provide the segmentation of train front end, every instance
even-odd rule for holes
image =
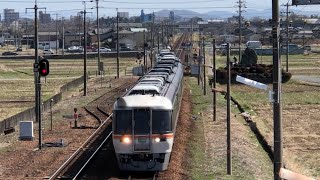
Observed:
[[[114,106],[113,117],[113,143],[118,163],[120,170],[129,171],[162,171],[167,169],[172,149],[174,137],[173,129],[172,114],[173,107],[171,101],[165,97],[149,95],[136,95],[134,96],[125,96],[117,100]]]

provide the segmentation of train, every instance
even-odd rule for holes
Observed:
[[[113,106],[113,118],[112,122],[113,136],[113,144],[119,168],[122,171],[163,171],[167,169],[170,160],[180,108],[183,90],[183,66],[179,59],[174,53],[169,50],[161,50],[157,55],[157,60],[156,65],[140,78],[134,86],[127,90],[125,94],[117,99]]]

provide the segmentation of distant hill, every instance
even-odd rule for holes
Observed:
[[[211,19],[225,19],[233,16],[237,16],[239,14],[235,11],[236,12],[224,11],[212,11],[204,13],[200,13],[189,10],[173,10],[175,14],[175,16],[179,16],[183,18],[189,18],[196,17],[194,16],[200,17],[206,20]],[[272,15],[272,9],[266,9],[258,11],[258,10],[248,8],[243,12],[243,16],[247,19],[250,19],[254,17],[258,17],[267,19],[271,19]],[[164,17],[168,17],[171,10],[162,10],[154,13],[157,16]],[[308,12],[304,12],[302,13],[309,16],[311,15],[318,14],[318,12],[313,12],[309,11]]]
[[[203,14],[189,10],[173,10],[175,16],[179,16],[185,18],[191,18],[196,16],[198,17],[205,18],[206,20],[207,16],[206,14]],[[169,14],[171,10],[160,10],[162,11],[155,12],[155,16],[165,17],[169,17]]]

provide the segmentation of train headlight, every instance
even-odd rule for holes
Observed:
[[[124,144],[128,144],[131,143],[131,139],[128,137],[123,137],[121,140],[121,142],[126,143]]]
[[[160,142],[160,138],[158,137],[154,139],[156,143],[157,142]]]

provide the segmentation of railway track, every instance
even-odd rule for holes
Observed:
[[[79,149],[72,154],[70,158],[65,161],[58,169],[58,170],[53,173],[49,179],[49,180],[60,179],[76,179],[78,176],[90,161],[100,149],[102,146],[106,141],[111,139],[112,131],[110,124],[111,118],[110,120],[110,115],[109,118],[101,124],[97,130],[81,145]]]
[[[142,173],[133,173],[128,176],[127,180],[157,180],[158,174],[158,172],[144,172]]]
[[[107,119],[110,115],[112,111],[112,106],[116,99],[116,98],[121,96],[126,90],[127,89],[134,84],[136,80],[126,79],[119,79],[117,83],[116,87],[110,90],[97,98],[91,102],[86,106],[84,108],[88,113],[96,119],[99,123],[100,124]]]
[[[111,144],[112,130],[111,120],[112,116],[111,110],[114,101],[125,92],[127,88],[134,84],[135,80],[121,79],[116,87],[99,97],[87,105],[84,109],[91,115],[100,122],[100,126],[98,128],[81,146],[78,150],[73,153],[69,159],[67,159],[49,179],[76,179],[82,172],[102,147],[104,147],[104,144]]]
[[[120,97],[130,86],[134,85],[136,80],[118,79],[115,87],[88,104],[84,109],[99,122],[100,126],[98,128],[68,160],[61,165],[56,172],[55,171],[49,179],[89,179],[94,176],[97,177],[96,173],[97,169],[102,168],[99,172],[111,171],[106,174],[100,175],[103,177],[122,177],[124,174],[117,169],[112,143],[112,106],[117,97]],[[133,180],[137,179],[154,180],[158,178],[158,173],[143,172],[145,173],[138,175],[134,173],[128,174],[122,178]],[[184,54],[184,50],[180,48],[182,42],[188,40],[188,35],[183,35],[177,42],[175,46],[176,52],[178,57],[182,58]]]

